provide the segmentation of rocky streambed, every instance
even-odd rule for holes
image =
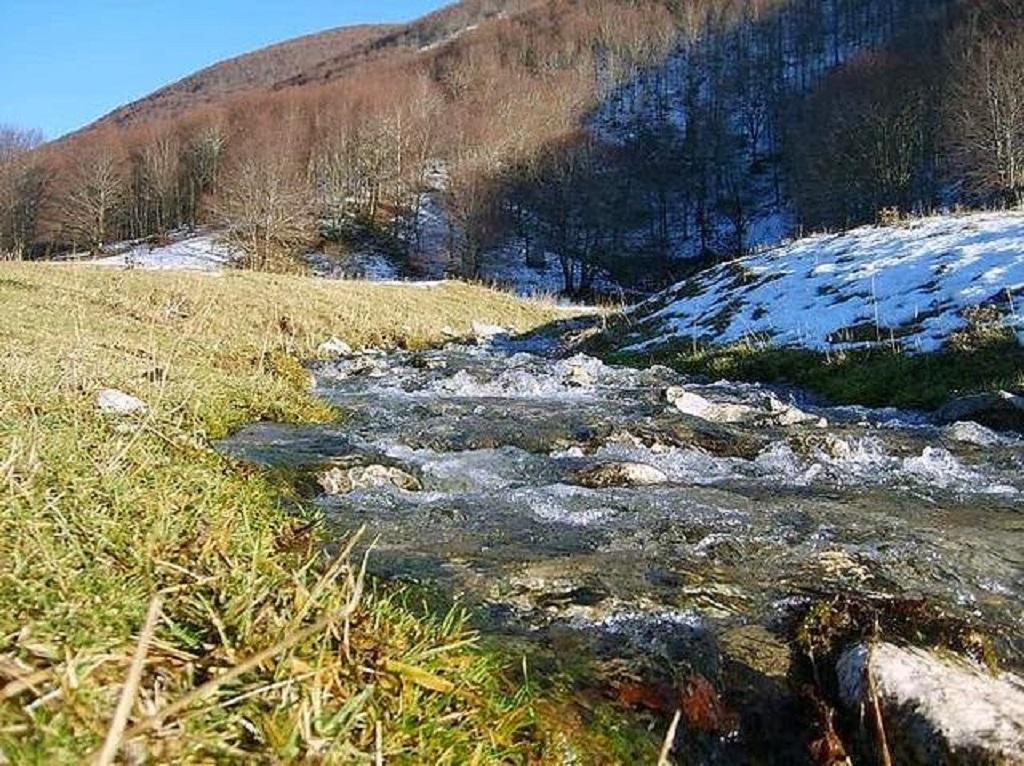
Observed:
[[[940,425],[917,413],[822,406],[796,392],[745,384],[688,380],[665,368],[637,369],[607,366],[595,358],[567,353],[552,339],[514,339],[486,331],[477,342],[430,351],[351,354],[314,367],[318,393],[342,407],[342,422],[310,428],[258,423],[222,444],[226,452],[257,463],[309,467],[324,490],[318,501],[341,533],[366,524],[377,542],[370,566],[381,576],[431,583],[472,603],[486,632],[534,641],[561,665],[592,662],[617,704],[682,716],[677,743],[681,763],[835,763],[888,749],[899,762],[1016,762],[1024,757],[1023,689],[1013,672],[1024,665],[1024,442],[970,422]],[[965,693],[986,711],[973,727],[961,712],[969,707]],[[934,685],[907,684],[930,668]]]

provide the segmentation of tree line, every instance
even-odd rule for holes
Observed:
[[[792,195],[807,226],[841,228],[875,220],[882,213],[915,213],[954,203],[972,206],[1020,206],[1024,197],[1024,7],[1009,0],[951,5],[938,20],[897,38],[890,46],[859,55],[831,74],[808,98],[793,102],[788,122],[785,154]]]
[[[471,273],[492,199],[483,195],[485,175],[570,127],[591,104],[592,52],[601,42],[622,58],[648,56],[651,40],[672,25],[659,2],[644,0],[623,8],[613,0],[601,0],[585,8],[569,0],[553,0],[537,12],[494,19],[474,31],[428,51],[397,47],[387,56],[369,59],[341,78],[324,84],[246,93],[169,118],[122,125],[108,123],[41,147],[12,129],[2,163],[4,227],[0,233],[0,251],[20,258],[72,249],[98,252],[115,240],[163,237],[178,227],[209,223],[222,226],[253,267],[278,267],[317,238],[364,226],[415,241],[416,213],[425,188],[424,176],[430,160],[446,159],[451,178],[444,200],[453,220],[463,221],[459,261]]]

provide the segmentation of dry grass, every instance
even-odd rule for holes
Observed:
[[[86,266],[4,264],[0,266],[0,697],[0,763],[82,762],[114,736],[124,759],[180,762],[313,759],[344,763],[453,763],[520,762],[542,758],[531,707],[521,692],[506,689],[490,657],[476,649],[459,613],[430,617],[394,593],[364,592],[361,569],[345,556],[327,557],[315,518],[272,476],[233,464],[210,449],[213,439],[252,419],[321,420],[337,415],[309,394],[301,360],[332,334],[354,344],[424,346],[479,320],[527,329],[556,318],[553,310],[483,289],[454,284],[431,288],[375,286],[253,274],[199,275],[124,272]],[[129,418],[102,417],[93,405],[100,387],[121,388],[148,403],[147,413]],[[158,593],[161,605],[152,640],[144,641],[147,608]]]

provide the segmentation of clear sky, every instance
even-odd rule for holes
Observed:
[[[0,0],[0,123],[41,130],[49,140],[84,125],[114,109],[212,63],[293,37],[348,24],[410,20],[448,3],[443,0]]]

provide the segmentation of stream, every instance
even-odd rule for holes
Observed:
[[[750,681],[727,672],[731,662],[755,669],[759,679],[786,676],[789,650],[776,636],[792,610],[814,599],[845,593],[921,599],[960,619],[983,626],[1008,666],[1024,666],[1024,441],[971,424],[940,426],[919,413],[821,405],[800,392],[750,384],[690,380],[666,368],[635,369],[609,366],[594,358],[568,352],[552,338],[515,339],[497,335],[472,343],[419,352],[369,352],[313,366],[318,393],[342,409],[342,422],[324,426],[253,425],[224,442],[221,449],[245,460],[269,465],[332,466],[341,485],[317,499],[341,535],[365,524],[376,542],[370,568],[377,575],[432,584],[474,606],[484,631],[539,642],[560,658],[592,656],[627,675],[696,673],[749,692]],[[748,739],[768,755],[764,762],[793,762],[771,732],[782,723],[764,723]],[[749,762],[742,742],[734,742],[730,762]]]

